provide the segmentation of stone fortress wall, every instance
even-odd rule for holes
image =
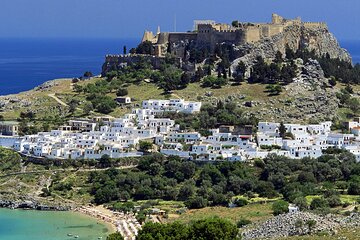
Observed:
[[[197,45],[210,47],[210,49],[214,49],[217,43],[228,42],[235,44],[254,43],[266,38],[268,38],[283,32],[285,28],[294,25],[306,28],[315,29],[327,29],[326,23],[320,22],[302,22],[300,17],[289,20],[282,17],[276,14],[272,14],[272,21],[269,23],[241,23],[235,27],[228,24],[220,23],[210,20],[196,20],[194,26],[194,31],[190,32],[161,32],[158,28],[158,32],[155,36],[152,32],[146,31],[142,40],[142,42],[146,41],[150,41],[154,44],[155,48],[160,49],[159,45],[165,45],[182,41],[196,41]],[[164,53],[160,51],[156,51],[159,56]],[[162,49],[167,49],[163,47]]]
[[[272,14],[272,21],[269,23],[241,23],[237,26],[221,23],[217,23],[212,20],[198,20],[194,21],[194,30],[187,32],[161,32],[159,27],[156,34],[150,31],[145,31],[141,42],[149,41],[153,44],[155,51],[154,56],[146,55],[110,55],[106,56],[106,60],[103,68],[108,70],[107,66],[121,66],[123,62],[126,64],[139,62],[144,59],[151,62],[155,67],[159,66],[168,49],[168,44],[177,45],[176,50],[174,53],[178,58],[185,58],[185,48],[186,44],[191,42],[195,44],[199,47],[206,47],[213,52],[217,44],[225,42],[231,43],[237,45],[248,43],[252,44],[264,39],[274,36],[283,32],[287,27],[296,26],[314,30],[321,29],[328,31],[326,23],[320,22],[302,22],[301,18],[299,17],[295,19],[286,19],[276,14]],[[178,64],[182,66],[182,61],[180,59]]]

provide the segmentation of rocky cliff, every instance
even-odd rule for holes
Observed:
[[[279,51],[284,54],[287,46],[289,46],[294,52],[300,48],[306,48],[311,51],[314,50],[317,55],[321,56],[329,54],[331,58],[337,58],[348,62],[352,62],[351,56],[345,49],[341,48],[337,40],[332,33],[329,32],[328,29],[318,28],[311,29],[295,25],[286,28],[283,32],[271,37],[252,44],[245,44],[233,47],[238,57],[232,64],[232,70],[234,70],[239,62],[242,61],[250,67],[258,55],[264,58],[274,58],[276,53]]]
[[[263,104],[261,109],[256,111],[250,111],[254,114],[260,117],[260,119],[267,118],[278,121],[295,121],[299,119],[309,122],[315,122],[335,119],[339,108],[339,101],[336,95],[336,90],[331,87],[330,86],[319,63],[315,60],[310,60],[304,64],[301,59],[297,59],[297,64],[299,71],[298,75],[293,82],[285,86],[286,94],[288,97],[285,99],[271,99]]]

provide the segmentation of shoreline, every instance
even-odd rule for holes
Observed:
[[[79,78],[77,77],[60,77],[58,78],[47,80],[42,83],[35,86],[31,88],[26,90],[22,90],[18,92],[14,93],[10,93],[0,94],[0,98],[5,97],[13,97],[13,96],[29,94],[33,91],[45,90],[50,88],[54,86],[59,82],[66,81],[71,81],[75,78]],[[101,73],[87,79],[79,80],[81,81],[85,81],[90,80],[96,78],[101,78]]]
[[[117,226],[115,221],[117,220],[113,219],[112,220],[114,221],[107,221],[99,216],[85,213],[87,212],[82,211],[80,210],[87,207],[83,206],[74,208],[67,207],[49,208],[48,207],[44,208],[24,207],[22,207],[0,206],[0,209],[17,210],[22,211],[26,211],[47,212],[67,212],[72,213],[91,219],[95,220],[98,224],[100,223],[104,225],[109,231],[109,234],[117,232]]]
[[[106,208],[102,205],[97,206],[83,206],[73,209],[73,211],[90,217],[95,218],[100,221],[106,223],[112,227],[113,232],[118,232],[126,239],[132,239],[136,236],[138,232],[142,227],[140,223],[136,220],[135,214],[128,214],[121,212],[112,211]]]
[[[96,220],[97,223],[100,223],[104,225],[109,230],[109,234],[111,234],[117,232],[117,227],[116,225],[109,222],[105,221],[101,219],[87,214],[79,211],[77,209],[73,209],[68,211],[79,215],[82,216]]]
[[[73,79],[71,78],[61,78],[61,77],[59,78],[48,80],[30,89],[19,91],[21,92],[14,93],[0,94],[0,98],[5,97],[13,97],[19,95],[28,94],[32,92],[32,91],[36,91],[40,89],[41,89],[42,86],[46,86],[48,84],[52,84],[61,81],[70,81]]]

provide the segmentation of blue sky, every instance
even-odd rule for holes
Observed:
[[[144,29],[155,30],[159,24],[163,31],[172,31],[174,27],[174,16],[176,15],[178,32],[192,29],[194,19],[211,19],[221,22],[230,22],[235,19],[246,21],[266,22],[270,21],[271,13],[275,12],[288,18],[300,16],[307,21],[327,21],[331,31],[341,40],[354,39],[360,39],[360,0],[1,0],[0,13],[0,38],[19,37],[53,37],[76,38],[141,38]]]

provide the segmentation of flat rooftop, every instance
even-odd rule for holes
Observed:
[[[19,125],[19,122],[15,121],[0,121],[0,125],[6,126]]]

